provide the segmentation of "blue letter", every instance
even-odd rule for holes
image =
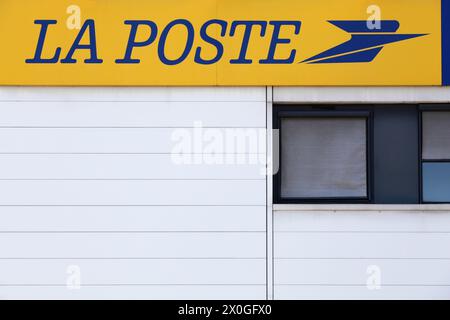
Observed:
[[[274,29],[267,59],[262,60],[258,61],[262,64],[289,64],[293,63],[296,54],[296,50],[292,50],[289,58],[285,59],[275,59],[276,48],[278,44],[289,44],[292,40],[288,39],[279,38],[280,32],[282,26],[294,26],[295,28],[294,34],[297,35],[300,33],[301,21],[271,21],[270,24],[274,26]]]
[[[264,36],[266,31],[267,22],[263,21],[234,21],[231,26],[230,35],[234,37],[237,26],[241,25],[245,25],[245,31],[244,35],[241,49],[240,54],[238,59],[234,59],[230,60],[230,64],[252,64],[252,59],[246,59],[246,55],[253,26],[260,26],[261,28],[260,37]]]
[[[226,34],[227,22],[222,20],[210,20],[203,25],[200,32],[201,38],[206,42],[212,45],[217,48],[217,53],[216,57],[210,60],[205,60],[201,58],[201,48],[199,47],[197,48],[195,58],[195,62],[201,64],[208,65],[213,64],[217,62],[222,58],[224,51],[223,44],[219,41],[211,37],[207,33],[207,28],[213,24],[217,24],[221,26],[221,35],[223,38]]]
[[[179,19],[173,21],[166,26],[161,35],[158,47],[158,54],[160,59],[164,64],[169,65],[175,65],[180,63],[186,59],[190,52],[192,48],[194,40],[194,28],[192,24],[188,21],[183,19]],[[169,33],[172,28],[178,24],[185,26],[188,32],[188,36],[184,52],[178,59],[172,60],[167,59],[165,55],[165,44]]]
[[[115,62],[119,64],[123,64],[127,63],[131,64],[136,63],[140,63],[140,59],[132,59],[132,52],[134,47],[142,47],[147,46],[153,43],[156,39],[158,30],[157,26],[154,22],[150,21],[142,20],[128,20],[124,23],[131,25],[131,29],[126,50],[125,57],[122,59],[117,59]],[[150,29],[150,35],[146,41],[140,42],[136,42],[136,36],[139,25],[147,25]]]
[[[101,63],[104,61],[97,58],[96,36],[95,31],[95,25],[94,20],[86,20],[81,29],[70,50],[65,59],[61,60],[61,63],[77,63],[76,59],[72,58],[76,50],[81,49],[87,49],[91,51],[91,58],[84,61],[86,63]],[[89,27],[89,34],[90,40],[89,44],[85,45],[81,45],[80,42],[83,38],[84,34]]]
[[[59,59],[61,51],[61,48],[57,47],[54,57],[50,59],[42,59],[41,57],[46,36],[47,30],[49,25],[57,24],[57,20],[35,20],[34,23],[36,24],[40,24],[41,28],[40,33],[34,58],[32,59],[26,59],[25,62],[28,63],[49,63],[54,64],[52,63],[57,63]]]

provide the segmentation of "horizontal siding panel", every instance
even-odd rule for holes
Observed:
[[[441,211],[387,211],[375,212],[359,211],[355,212],[343,211],[334,212],[330,211],[275,211],[274,227],[275,231],[299,231],[312,232],[316,231],[325,232],[427,232],[450,232],[450,211],[443,210]]]
[[[71,290],[63,286],[56,287],[32,286],[16,286],[0,287],[0,299],[9,300],[97,300],[203,300],[207,299],[214,300],[266,300],[266,285],[237,285],[233,286],[227,285],[217,286],[219,285],[179,286],[143,286],[97,286],[83,287],[79,290]]]
[[[450,286],[385,286],[378,290],[370,290],[365,286],[278,286],[274,286],[274,295],[275,299],[284,300],[446,300],[450,299]]]
[[[313,87],[274,87],[273,94],[273,100],[277,103],[330,103],[334,104],[339,103],[354,103],[358,104],[365,103],[380,103],[384,104],[389,103],[428,103],[439,102],[448,103],[450,100],[450,90],[446,87],[379,87]]]
[[[0,205],[140,205],[265,205],[265,180],[259,180],[215,180],[211,181],[205,180],[186,180],[118,181],[51,181],[23,180],[19,181],[3,180],[0,184]]]
[[[206,153],[209,146],[209,153],[218,153],[218,147],[214,151],[210,142],[201,136],[198,140],[196,130],[202,129],[176,128],[0,128],[0,153],[174,153]],[[203,129],[218,139],[223,139],[225,147],[220,147],[224,153],[265,153],[265,138],[260,129],[243,128],[239,129],[219,128],[215,129]],[[239,140],[234,138],[234,134],[241,135]],[[242,141],[240,145],[236,141]]]
[[[266,88],[17,88],[0,88],[0,244],[0,299],[266,299],[266,183],[264,174],[266,141]],[[80,267],[82,288],[76,291],[66,287],[70,266]],[[212,149],[212,142],[236,144],[235,148]],[[182,133],[192,148],[178,148]],[[180,157],[172,157],[171,153],[185,153],[187,162],[180,165]],[[256,142],[249,147],[250,138],[256,138]],[[235,140],[240,133],[244,140]]]
[[[173,233],[0,233],[0,240],[0,258],[130,258],[244,258],[265,258],[265,233],[244,233],[240,232],[228,233],[178,233]]]
[[[217,156],[217,161],[207,164],[203,163],[199,164],[195,163],[197,155],[193,156],[185,163],[178,163],[178,158],[169,154],[124,154],[120,155],[108,154],[93,155],[89,154],[76,155],[72,154],[0,154],[0,179],[137,179],[257,179],[261,180],[265,179],[265,156],[238,155],[232,156],[232,161],[228,162],[228,155]],[[216,156],[209,156],[205,155],[202,160],[207,160]]]
[[[0,207],[0,232],[91,232],[99,231],[104,232],[119,231],[123,232],[164,231],[178,232],[195,231],[266,231],[266,206],[231,206],[227,207],[213,206],[184,207],[180,206],[130,207],[49,207]]]
[[[381,286],[388,285],[408,285],[413,286],[446,285],[450,286],[450,260],[416,260],[412,259],[398,260],[351,260],[325,259],[313,260],[275,260],[275,283],[279,285],[366,285],[368,279],[373,272],[372,266],[379,268],[380,274]]]
[[[275,258],[450,258],[450,251],[443,249],[450,247],[450,233],[371,233],[281,233],[279,232],[275,234]]]
[[[265,285],[265,259],[255,260],[243,260],[235,259],[233,260],[3,260],[0,264],[0,286],[11,285],[66,285],[74,273],[80,276],[81,285],[191,285]]]
[[[156,101],[160,102],[189,101],[227,101],[231,102],[240,101],[266,101],[266,92],[265,87],[129,87],[125,88],[115,87],[90,87],[69,88],[59,87],[4,87],[0,87],[0,100],[3,101]]]
[[[265,102],[226,102],[221,101],[195,102],[122,102],[118,101],[92,102],[10,102],[0,101],[0,126],[77,127],[193,127],[197,121],[204,127],[265,127]]]
[[[288,206],[276,208],[274,212],[275,247],[274,278],[276,299],[450,299],[450,283],[450,256],[447,249],[450,244],[450,218],[448,206],[414,206],[410,205],[370,206],[357,205],[319,206],[302,205],[297,208]],[[380,269],[381,290],[370,290],[366,283],[374,271],[374,267]]]

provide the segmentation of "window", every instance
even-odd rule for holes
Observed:
[[[450,203],[450,104],[427,105],[399,104],[395,105],[274,105],[273,127],[280,130],[280,142],[278,150],[279,169],[274,178],[274,203],[360,203],[387,204]]]
[[[450,110],[441,110],[422,111],[422,201],[426,203],[450,203]]]
[[[420,142],[419,135],[420,123],[419,118],[420,110],[418,105],[397,105],[318,105],[310,106],[278,105],[274,107],[274,128],[280,130],[279,170],[274,179],[274,203],[365,203],[388,204],[420,204]]]
[[[290,112],[281,112],[277,114],[277,126],[280,130],[280,169],[276,179],[278,180],[276,197],[279,203],[286,202],[364,202],[370,201],[369,174],[369,133],[370,111],[354,111]]]
[[[282,164],[283,170],[281,178],[281,197],[286,198],[367,198],[367,129],[365,118],[310,118],[286,118],[281,120],[283,146],[282,147]]]

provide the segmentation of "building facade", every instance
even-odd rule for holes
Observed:
[[[139,2],[43,1],[2,1],[0,5],[0,39],[9,45],[0,53],[0,299],[450,299],[450,82],[450,0],[381,1],[377,6],[366,0],[341,1],[260,1],[173,0],[169,11],[167,1],[143,4]]]

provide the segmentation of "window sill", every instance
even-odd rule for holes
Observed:
[[[436,211],[441,212],[446,211],[450,211],[450,204],[418,204],[396,205],[388,204],[390,205],[370,204],[336,204],[332,205],[328,204],[324,205],[318,204],[275,204],[273,207],[273,211],[319,211],[317,212],[324,211],[376,211],[380,212],[387,211],[409,211],[407,212],[416,211],[420,212],[427,211]]]

